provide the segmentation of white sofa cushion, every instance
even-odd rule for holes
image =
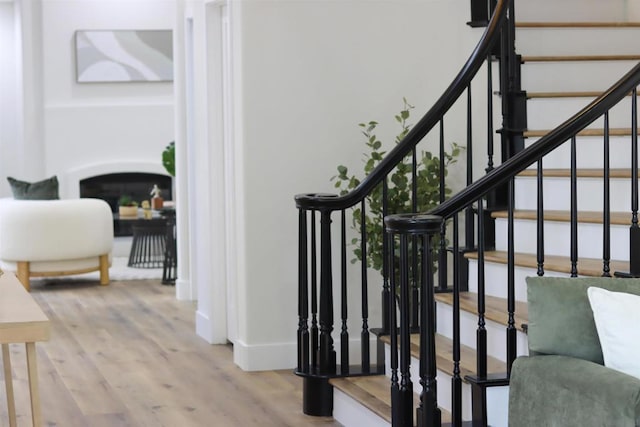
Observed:
[[[79,259],[111,253],[113,245],[113,217],[109,205],[102,199],[83,199],[59,200],[23,200],[1,199],[0,204],[0,259],[7,261],[57,261]]]

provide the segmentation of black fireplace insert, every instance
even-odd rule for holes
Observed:
[[[172,187],[172,177],[166,175],[151,173],[128,172],[126,173],[115,173],[96,176],[84,179],[80,181],[80,198],[98,198],[104,200],[109,204],[114,215],[114,236],[126,236],[132,234],[130,222],[119,220],[117,215],[118,209],[118,200],[123,196],[128,196],[132,199],[140,204],[143,200],[150,200],[151,196],[151,190],[155,184],[161,189],[161,195],[164,200],[173,200]]]

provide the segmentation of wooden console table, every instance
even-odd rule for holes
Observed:
[[[36,302],[12,273],[5,273],[0,270],[0,342],[2,346],[2,356],[10,427],[16,427],[16,416],[9,347],[9,343],[25,343],[26,351],[33,426],[41,426],[42,420],[38,387],[36,350],[35,342],[48,340],[50,335],[50,325],[49,320]]]

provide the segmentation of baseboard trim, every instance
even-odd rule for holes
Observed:
[[[296,362],[297,346],[295,342],[267,344],[249,345],[238,338],[234,343],[234,363],[245,371],[279,370],[284,369],[294,369]]]
[[[192,294],[191,285],[191,281],[182,279],[177,279],[175,283],[176,291],[176,298],[181,301],[192,301],[196,299]]]

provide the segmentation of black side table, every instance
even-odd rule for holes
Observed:
[[[154,218],[152,219],[140,219],[132,220],[131,224],[133,235],[132,244],[128,262],[128,267],[141,268],[162,268],[164,265],[164,260],[167,243],[167,220],[164,218]]]

